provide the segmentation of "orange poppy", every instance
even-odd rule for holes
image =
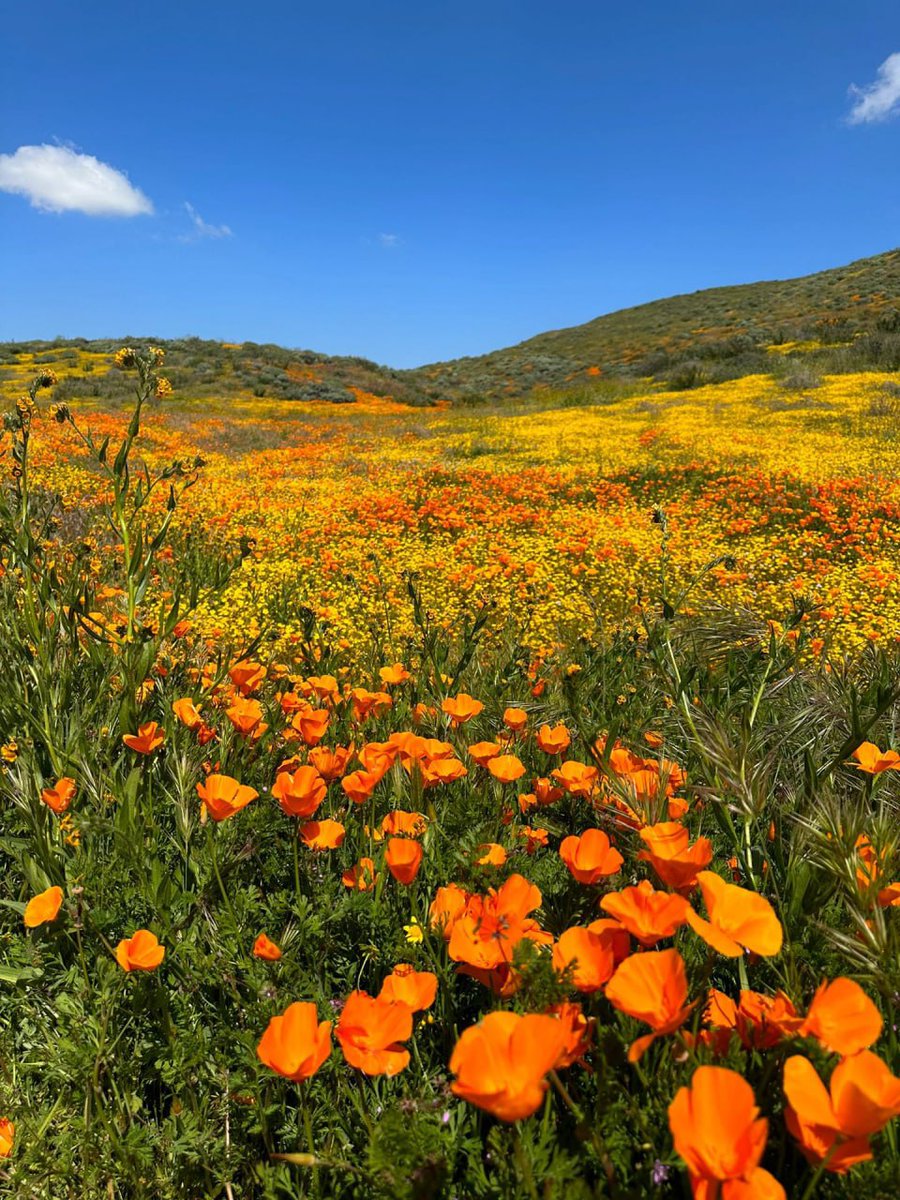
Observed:
[[[242,660],[231,667],[228,672],[230,678],[233,684],[243,696],[248,696],[259,687],[266,677],[266,669],[260,663],[247,660]]]
[[[378,673],[383,684],[387,686],[403,684],[411,678],[410,673],[403,664],[398,662],[390,666],[382,667]]]
[[[389,837],[385,853],[385,863],[391,875],[400,883],[408,886],[413,882],[417,875],[423,859],[423,849],[421,844],[415,840],[403,837]]]
[[[712,861],[713,853],[712,843],[706,837],[699,837],[692,847],[688,830],[677,821],[667,821],[643,828],[638,833],[647,848],[638,852],[637,859],[649,862],[662,882],[678,891],[691,891],[697,884],[698,874]]]
[[[451,1055],[449,1066],[456,1079],[450,1086],[454,1094],[506,1122],[527,1118],[539,1108],[548,1087],[545,1075],[554,1068],[564,1051],[566,1043],[566,1031],[561,1021],[551,1016],[537,1014],[522,1016],[508,1012],[494,1012],[485,1016],[480,1023],[463,1031]]]
[[[355,804],[360,805],[365,803],[371,796],[375,788],[383,777],[381,773],[375,773],[363,770],[358,770],[345,776],[341,781],[341,787],[347,797]]]
[[[415,838],[423,836],[426,831],[428,823],[427,817],[422,813],[403,810],[394,810],[384,817],[381,824],[382,834],[396,836],[405,836]]]
[[[470,894],[454,882],[438,888],[429,909],[429,923],[431,928],[440,929],[446,939],[450,938],[453,926],[466,910]]]
[[[268,961],[278,961],[282,956],[282,952],[279,946],[268,938],[265,933],[260,933],[254,943],[252,950],[253,956]]]
[[[467,899],[464,911],[452,921],[449,943],[449,958],[482,971],[490,971],[510,964],[516,946],[524,937],[539,944],[547,944],[553,940],[528,914],[540,905],[542,898],[540,890],[520,875],[514,873],[497,889],[493,889],[485,896],[472,896]]]
[[[435,1001],[438,983],[437,976],[427,971],[419,972],[410,964],[403,963],[395,965],[391,974],[384,981],[378,997],[388,1002],[396,1001],[407,1005],[413,1012],[427,1010]]]
[[[687,1165],[694,1196],[706,1200],[719,1196],[723,1200],[785,1200],[785,1191],[774,1177],[760,1166],[768,1135],[768,1121],[760,1116],[752,1088],[738,1073],[724,1068],[702,1065],[694,1072],[690,1086],[679,1089],[668,1109],[669,1123],[676,1151]]]
[[[611,978],[616,967],[613,937],[608,929],[592,930],[588,927],[575,926],[567,929],[562,933],[553,948],[552,957],[554,969],[561,974],[571,967],[571,981],[576,990],[588,994],[599,991]]]
[[[884,907],[900,907],[900,882],[895,882],[882,889],[878,892],[877,899],[879,906]]]
[[[294,1002],[282,1014],[271,1019],[257,1047],[257,1055],[266,1066],[288,1079],[299,1082],[309,1078],[317,1072],[328,1057],[332,1048],[331,1035],[332,1023],[328,1021],[319,1022],[315,1004],[308,1002]]]
[[[512,733],[519,733],[526,727],[528,720],[528,715],[526,711],[520,708],[510,707],[503,712],[503,723]]]
[[[371,692],[363,688],[355,688],[351,690],[353,720],[358,723],[363,721],[371,715],[377,715],[394,705],[390,695],[385,692]]]
[[[568,760],[551,773],[552,778],[557,781],[562,789],[571,795],[589,798],[596,789],[599,773],[596,767],[588,766],[574,760]],[[540,803],[540,794],[535,786],[535,792]]]
[[[377,878],[373,860],[367,857],[363,857],[352,867],[343,872],[342,881],[345,887],[361,891],[373,890],[377,882]]]
[[[518,829],[518,836],[524,840],[526,853],[530,856],[534,854],[538,849],[547,847],[549,834],[547,829],[542,827],[534,828],[526,826]]]
[[[843,1056],[852,1055],[871,1046],[881,1035],[883,1020],[879,1010],[858,984],[849,978],[840,977],[830,982],[825,981],[818,987],[799,1030],[800,1036],[814,1036],[826,1049]]]
[[[207,776],[205,781],[196,785],[197,793],[210,816],[217,822],[230,818],[258,797],[258,792],[246,785],[242,785],[236,780],[228,776],[213,773]]]
[[[306,680],[306,694],[314,693],[320,700],[330,700],[337,697],[340,689],[337,679],[331,675],[311,676]]]
[[[76,785],[74,780],[68,777],[58,779],[53,787],[41,789],[41,800],[57,815],[62,815],[68,810],[76,793]]]
[[[725,881],[713,872],[701,871],[697,877],[710,920],[705,920],[688,907],[685,918],[693,930],[718,952],[729,957],[741,957],[744,948],[763,956],[772,956],[780,951],[783,939],[782,927],[769,901],[757,893]]]
[[[363,991],[353,991],[347,999],[336,1029],[336,1034],[348,1063],[369,1075],[396,1075],[409,1064],[410,1052],[400,1044],[412,1035],[412,1009],[407,1005],[397,1001],[371,997]]]
[[[241,737],[257,740],[268,727],[263,721],[263,708],[257,700],[250,698],[237,698],[226,711],[226,715],[234,728]]]
[[[547,1015],[551,1015],[561,1023],[565,1032],[566,1040],[562,1051],[555,1065],[555,1069],[561,1070],[580,1062],[589,1050],[597,1021],[593,1018],[585,1018],[580,1003],[564,1002],[549,1009]]]
[[[842,1060],[834,1070],[827,1090],[810,1062],[801,1056],[788,1057],[784,1067],[785,1119],[789,1132],[796,1138],[805,1157],[813,1164],[825,1163],[825,1170],[844,1174],[852,1165],[872,1158],[868,1139],[900,1112],[900,1080],[893,1075],[881,1059],[870,1051],[862,1051]]]
[[[148,755],[152,753],[162,745],[165,739],[164,731],[160,727],[157,722],[148,722],[139,726],[137,734],[125,734],[122,738],[123,743],[129,748],[143,755]]]
[[[306,707],[295,714],[291,721],[291,728],[302,740],[309,747],[316,747],[323,739],[327,731],[330,719],[330,713],[326,710],[318,710]]]
[[[568,730],[564,724],[558,724],[552,728],[547,724],[543,724],[539,730],[537,736],[537,743],[540,749],[546,753],[552,755],[560,754],[566,751],[571,744],[571,738]]]
[[[735,1031],[745,1048],[768,1049],[776,1045],[786,1037],[794,1036],[800,1030],[802,1019],[789,998],[780,990],[774,997],[748,990],[742,990],[737,1005],[730,997],[715,989],[711,989],[704,1016],[706,1021],[714,1030]]]
[[[342,776],[346,769],[353,752],[353,747],[337,747],[333,750],[320,745],[310,750],[308,757],[309,764],[315,768],[327,783]]]
[[[573,835],[564,839],[559,848],[559,854],[571,874],[579,883],[590,885],[619,871],[624,861],[620,853],[611,845],[608,835],[600,829],[588,829],[580,836]]]
[[[186,696],[173,702],[172,707],[174,714],[179,722],[189,730],[194,731],[203,724],[203,718],[192,699]]]
[[[330,819],[305,823],[300,829],[300,838],[308,848],[314,851],[321,851],[339,848],[345,837],[345,828],[342,823]]]
[[[484,707],[483,703],[475,699],[467,693],[460,693],[455,697],[448,697],[441,704],[442,711],[450,718],[453,725],[457,727],[467,722],[481,713]]]
[[[26,905],[24,913],[24,923],[27,928],[34,928],[56,919],[63,901],[63,889],[57,886],[52,886],[33,897]]]
[[[310,818],[325,798],[327,791],[327,785],[314,767],[306,765],[297,768],[293,773],[285,772],[279,773],[272,788],[272,794],[279,802],[282,809],[287,815],[300,818]]]
[[[455,758],[438,758],[427,760],[420,760],[419,768],[423,782],[426,787],[453,782],[468,775],[467,769],[462,762]]]
[[[121,968],[127,972],[136,970],[149,971],[156,969],[162,962],[166,952],[153,933],[145,929],[139,929],[130,938],[122,939],[116,949],[116,959]]]
[[[606,988],[606,997],[615,1008],[650,1025],[654,1032],[634,1042],[628,1052],[629,1062],[636,1062],[656,1038],[672,1032],[682,1025],[694,1006],[687,1003],[688,990],[684,962],[680,954],[674,948],[661,951],[648,951],[628,957],[616,970]]]
[[[7,1119],[0,1119],[0,1158],[6,1158],[11,1155],[15,1136],[15,1126],[13,1122]]]
[[[525,773],[525,767],[516,755],[499,755],[489,759],[486,765],[489,773],[501,783],[511,783],[522,777]]]
[[[651,947],[664,938],[672,936],[687,920],[686,912],[689,906],[686,900],[677,894],[656,891],[648,880],[643,880],[639,884],[602,896],[599,907],[617,919],[644,947]]]
[[[876,775],[888,770],[900,770],[900,754],[893,750],[881,751],[876,744],[864,742],[853,751],[852,756],[856,761],[854,765],[860,770],[867,774]]]
[[[490,760],[500,755],[501,748],[499,744],[495,742],[478,742],[468,747],[467,751],[470,757],[481,767],[486,767]]]

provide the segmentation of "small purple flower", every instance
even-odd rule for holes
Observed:
[[[451,1118],[451,1114],[449,1110],[446,1110],[442,1113],[441,1118],[442,1124],[447,1125]]]
[[[671,1169],[660,1160],[658,1158],[654,1163],[652,1171],[652,1181],[655,1186],[660,1186],[666,1182],[670,1174]]]

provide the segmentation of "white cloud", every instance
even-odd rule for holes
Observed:
[[[68,146],[43,144],[39,146],[21,146],[12,154],[0,154],[0,190],[25,196],[35,208],[47,212],[77,211],[92,216],[109,217],[116,216],[129,217],[153,213],[153,204],[141,191],[132,185],[123,173],[92,156],[80,153]]]
[[[233,236],[233,232],[228,225],[213,225],[205,221],[189,201],[184,205],[193,225],[193,233],[184,236],[179,240],[186,241],[192,241],[204,238],[220,239]]]
[[[381,246],[385,248],[394,248],[401,244],[401,240],[398,234],[392,233],[380,233],[378,236],[378,241]]]
[[[863,88],[852,84],[849,90],[855,101],[848,116],[848,121],[852,124],[858,124],[878,121],[900,114],[900,53],[892,53],[878,68],[875,81]]]

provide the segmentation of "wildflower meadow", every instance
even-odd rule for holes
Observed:
[[[353,404],[183,394],[167,379],[164,347],[129,344],[114,354],[74,352],[74,369],[124,374],[132,401],[63,397],[73,360],[23,354],[5,375],[0,492],[0,1195],[32,1200],[348,1197],[768,1200],[896,1196],[900,1190],[900,496],[896,373],[852,371],[793,383],[763,372],[679,391],[639,378],[617,386],[593,376],[576,400],[548,389],[504,404],[417,406],[358,390]]]

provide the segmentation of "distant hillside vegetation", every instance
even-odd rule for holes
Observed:
[[[167,349],[166,372],[176,390],[186,397],[250,396],[287,400],[314,400],[342,404],[373,396],[410,404],[428,404],[445,400],[467,403],[525,397],[537,389],[569,390],[573,402],[588,402],[612,380],[652,379],[673,388],[687,388],[763,371],[814,382],[818,374],[867,369],[900,370],[900,249],[847,265],[796,279],[715,288],[656,301],[605,315],[579,326],[547,332],[505,349],[410,370],[395,370],[358,357],[337,357],[265,344],[226,344],[194,338],[37,341],[0,344],[0,379],[13,376],[24,355],[70,366],[59,389],[61,400],[74,395],[116,399],[126,394],[126,380],[108,358],[122,343],[161,344]]]

